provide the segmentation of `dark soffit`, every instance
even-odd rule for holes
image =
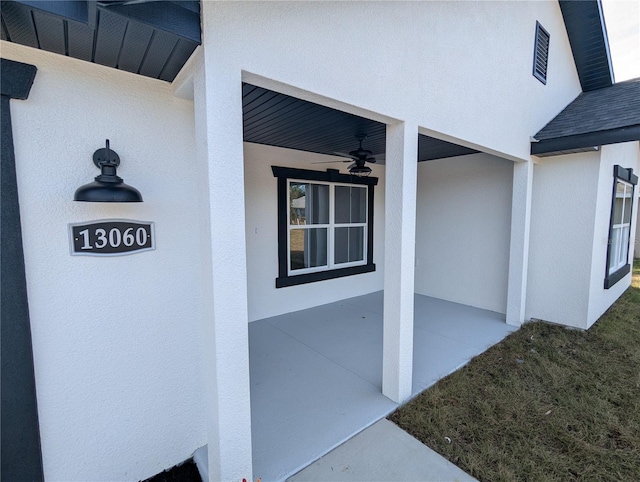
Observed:
[[[614,76],[611,61],[605,21],[600,0],[559,0],[560,7],[571,47],[582,90],[586,92],[609,86],[614,83]]]
[[[1,1],[1,38],[5,40],[161,80],[172,81],[200,42],[200,14],[198,1],[171,2],[123,1]]]
[[[249,142],[329,155],[339,152],[347,153],[358,146],[355,136],[359,134],[367,134],[362,146],[379,156],[384,155],[386,140],[386,124],[379,122],[245,83],[243,87],[243,119],[244,141]],[[420,134],[418,146],[418,160],[423,161],[477,153],[478,151]]]

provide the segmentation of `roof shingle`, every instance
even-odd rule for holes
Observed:
[[[640,77],[597,90],[582,93],[534,136],[539,141],[546,140],[610,130],[640,125]]]

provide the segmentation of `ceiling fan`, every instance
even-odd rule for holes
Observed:
[[[342,152],[333,152],[333,154],[349,159],[342,161],[330,161],[316,162],[312,164],[319,164],[341,162],[351,162],[352,164],[348,166],[350,174],[360,177],[365,177],[371,174],[371,168],[365,165],[365,163],[376,163],[376,158],[372,156],[372,151],[363,148],[362,144],[365,138],[367,137],[366,134],[359,134],[354,137],[359,143],[358,149],[351,151],[347,154]]]

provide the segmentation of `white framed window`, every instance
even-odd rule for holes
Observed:
[[[375,271],[373,260],[373,225],[374,187],[377,183],[377,178],[368,177],[364,178],[339,173],[336,169],[329,169],[325,172],[272,166],[272,170],[278,179],[278,277],[275,284],[277,288]]]
[[[367,264],[367,186],[346,184],[313,182],[302,180],[288,180],[288,203],[289,208],[288,247],[288,276]]]
[[[608,289],[630,272],[629,249],[631,233],[631,226],[634,198],[634,189],[638,179],[633,173],[633,169],[625,169],[615,165],[614,172],[614,183],[608,243],[605,288]]]

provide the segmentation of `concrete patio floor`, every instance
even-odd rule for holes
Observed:
[[[398,405],[381,394],[382,374],[383,291],[249,323],[253,460],[254,477],[266,482],[283,480],[299,471],[394,410]],[[516,329],[506,324],[501,314],[416,294],[415,303],[413,388],[414,396],[462,366]]]

